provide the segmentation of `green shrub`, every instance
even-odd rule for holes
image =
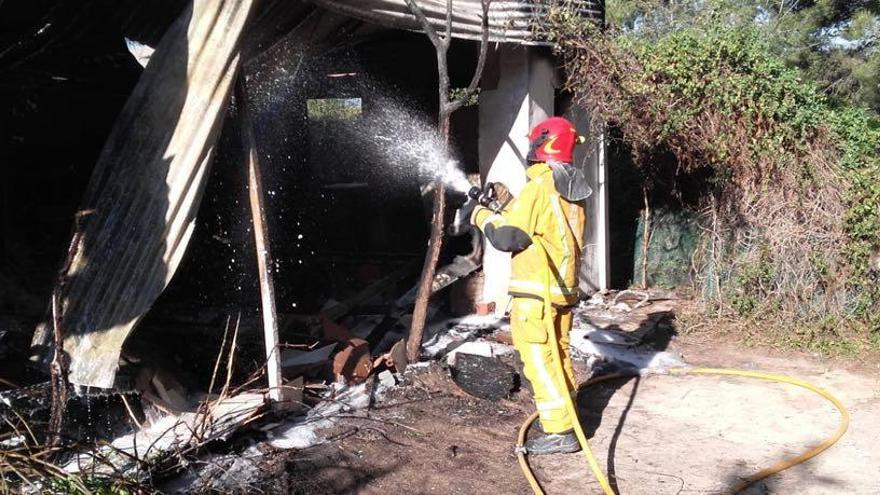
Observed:
[[[870,263],[880,248],[880,126],[864,110],[834,106],[795,68],[789,67],[752,27],[730,27],[682,29],[647,39],[621,32],[601,31],[562,10],[551,16],[550,33],[565,61],[568,77],[567,86],[579,103],[600,119],[619,128],[636,162],[644,171],[649,184],[676,183],[689,174],[706,177],[706,194],[699,209],[704,235],[703,248],[697,250],[695,278],[714,276],[718,283],[696,285],[720,287],[730,309],[744,316],[786,318],[822,332],[840,325],[877,330],[880,320],[880,287]],[[680,166],[673,171],[655,165],[655,157],[672,152]]]

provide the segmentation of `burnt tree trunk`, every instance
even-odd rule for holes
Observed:
[[[447,148],[449,146],[450,115],[462,106],[475,92],[479,83],[485,61],[488,44],[488,11],[491,0],[482,0],[483,13],[481,46],[477,66],[469,85],[459,98],[451,100],[447,56],[452,37],[452,0],[447,0],[446,30],[444,36],[440,36],[431,24],[415,0],[406,0],[407,5],[420,23],[436,50],[439,81],[438,87],[439,107],[438,126]],[[407,357],[409,362],[417,361],[420,353],[429,299],[432,293],[432,286],[442,245],[445,210],[445,185],[440,178],[434,180],[433,197],[432,222],[429,245],[423,266],[415,303],[409,337],[407,343]]]

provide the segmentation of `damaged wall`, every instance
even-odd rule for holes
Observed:
[[[222,119],[229,87],[237,67],[237,46],[251,1],[196,2],[166,34],[119,119],[98,162],[83,207],[86,213],[82,225],[83,241],[76,249],[73,266],[65,276],[63,331],[67,334],[64,348],[72,355],[71,381],[85,385],[111,387],[122,343],[171,280],[192,234],[195,217]],[[42,325],[35,335],[34,343],[38,348],[49,345],[49,327]],[[544,116],[552,111],[552,103],[527,109],[532,119],[537,108]],[[298,2],[289,7],[304,16],[314,13]],[[268,46],[249,37],[249,44]],[[285,10],[276,1],[271,8]],[[360,21],[348,20],[343,27]]]
[[[526,183],[526,156],[528,152],[528,133],[533,126],[553,114],[556,78],[553,57],[542,49],[503,44],[492,54],[487,75],[479,97],[480,133],[479,145],[480,159],[480,170],[484,182],[503,182],[517,196]],[[483,260],[485,279],[481,301],[495,303],[496,314],[503,315],[506,311],[509,299],[507,291],[510,274],[510,254],[499,251],[486,242]],[[497,76],[497,82],[491,82],[492,71]]]

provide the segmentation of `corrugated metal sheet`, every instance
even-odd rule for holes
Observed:
[[[63,311],[64,351],[70,355],[70,381],[76,384],[108,388],[113,385],[122,344],[139,320],[143,317],[173,276],[193,232],[196,214],[225,111],[229,92],[239,66],[239,41],[254,0],[195,0],[169,28],[118,118],[97,163],[82,208],[93,211],[82,224],[82,241],[76,248],[62,296]],[[45,346],[52,340],[45,324],[35,334],[34,345]]]
[[[549,2],[545,0],[495,0],[491,4],[489,14],[490,40],[526,44],[546,44],[534,36],[535,21],[540,19],[546,15]],[[393,28],[412,30],[421,30],[421,26],[409,10],[405,0],[310,0],[315,4],[335,12]],[[454,37],[468,39],[480,39],[482,8],[480,0],[453,0],[452,30]],[[417,5],[425,12],[426,16],[438,32],[443,32],[446,22],[447,0],[417,0]],[[564,4],[578,11],[585,18],[600,21],[604,18],[604,0],[560,0]]]

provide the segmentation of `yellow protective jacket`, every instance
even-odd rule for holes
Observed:
[[[471,215],[471,222],[481,230],[492,245],[499,250],[513,253],[511,265],[511,278],[508,291],[511,296],[544,299],[544,288],[549,270],[551,302],[555,305],[573,305],[577,300],[578,273],[585,221],[584,201],[570,202],[557,191],[551,168],[547,163],[535,163],[526,171],[529,180],[518,197],[511,201],[501,213],[496,214],[489,208],[478,206]],[[540,237],[540,245],[533,242],[533,237]],[[548,257],[540,251],[546,247]]]

